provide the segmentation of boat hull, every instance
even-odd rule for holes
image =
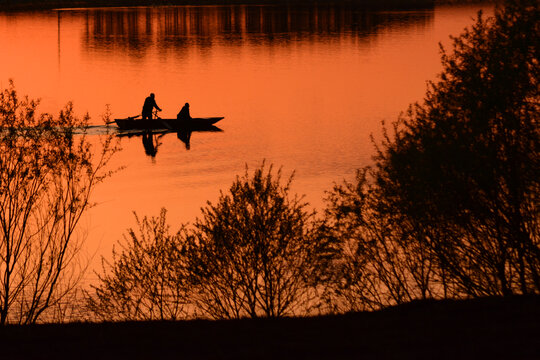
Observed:
[[[172,130],[189,130],[193,131],[202,130],[211,130],[216,128],[212,125],[223,119],[223,117],[211,117],[209,118],[193,118],[189,120],[169,119],[157,119],[145,120],[129,118],[125,119],[115,119],[115,121],[120,130],[157,130],[161,129]]]

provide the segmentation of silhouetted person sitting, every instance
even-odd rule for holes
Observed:
[[[190,140],[192,132],[193,131],[186,130],[188,131],[178,131],[177,134],[178,139],[179,139],[185,144],[186,150],[189,150],[190,148]]]
[[[191,118],[189,108],[189,103],[185,103],[185,104],[178,114],[177,117],[178,120],[190,120]]]
[[[146,98],[143,106],[142,113],[142,118],[143,120],[148,119],[152,119],[152,112],[155,107],[158,111],[162,111],[156,103],[154,93],[151,93],[149,97]]]

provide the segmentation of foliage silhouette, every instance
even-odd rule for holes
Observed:
[[[62,306],[63,300],[69,297],[80,279],[84,267],[78,256],[82,240],[75,231],[82,214],[92,205],[89,201],[93,188],[111,173],[104,170],[117,147],[111,135],[101,138],[100,150],[90,144],[86,136],[89,116],[79,119],[74,116],[72,103],[68,103],[58,116],[36,113],[39,101],[18,96],[12,81],[9,86],[0,93],[0,323],[32,323],[47,317],[47,313]]]
[[[306,210],[307,205],[301,198],[289,196],[292,175],[287,182],[281,183],[281,169],[274,174],[271,166],[267,167],[264,163],[250,175],[247,168],[243,177],[237,177],[227,194],[222,193],[216,205],[209,203],[203,210],[202,219],[197,219],[194,234],[190,239],[190,259],[195,290],[194,299],[197,307],[210,317],[217,319],[252,317],[275,317],[310,313],[321,303],[317,292],[323,284],[327,265],[333,256],[332,242],[318,236],[313,212]]]
[[[101,276],[92,307],[106,319],[139,319],[162,318],[164,304],[174,297],[160,291],[168,286],[179,291],[174,308],[218,319],[301,315],[324,311],[330,306],[331,311],[370,310],[420,299],[472,297],[540,293],[540,253],[538,233],[539,208],[538,47],[538,2],[530,0],[520,0],[496,9],[494,18],[485,19],[480,12],[474,25],[454,40],[451,53],[441,48],[443,70],[438,81],[429,85],[424,101],[413,105],[392,126],[393,134],[386,130],[372,167],[361,169],[354,181],[336,185],[328,195],[324,221],[317,220],[303,199],[289,196],[292,177],[282,184],[281,171],[276,174],[264,164],[251,174],[247,170],[215,204],[209,203],[192,229],[184,228],[175,235],[168,235],[164,212],[160,218],[140,221],[141,240],[131,231],[131,240],[112,264],[113,274]],[[169,285],[156,290],[164,282]]]
[[[312,213],[306,210],[307,205],[301,198],[289,196],[291,178],[282,185],[280,170],[276,174],[263,163],[251,176],[246,169],[244,177],[237,177],[228,194],[222,193],[216,206],[210,203],[202,209],[203,215],[192,227],[184,226],[172,236],[166,221],[166,210],[162,209],[159,218],[137,218],[138,234],[131,228],[121,245],[121,251],[113,250],[112,262],[103,261],[103,274],[98,274],[99,282],[86,296],[88,309],[100,320],[170,320],[202,316],[217,319],[252,317],[281,317],[286,315],[305,314],[323,310],[322,294],[327,281],[329,265],[335,255],[335,247],[332,238],[319,236],[319,224]]]
[[[442,59],[444,70],[438,83],[431,85],[423,104],[413,106],[404,117],[393,141],[385,143],[385,151],[379,155],[377,180],[394,206],[412,216],[427,229],[437,227],[433,234],[426,234],[426,238],[441,263],[455,281],[456,290],[470,296],[493,295],[508,295],[518,293],[540,292],[540,254],[538,233],[539,155],[540,138],[538,125],[539,111],[539,6],[537,1],[524,0],[507,3],[505,8],[497,11],[494,19],[484,20],[480,12],[475,24],[462,35],[454,40],[454,51],[451,55],[443,51]]]
[[[174,234],[170,235],[170,229],[166,222],[166,210],[162,208],[159,217],[145,218],[141,219],[135,214],[139,233],[132,229],[128,229],[128,235],[124,237],[124,242],[119,242],[122,251],[113,250],[113,257],[110,263],[103,259],[103,274],[98,274],[99,285],[93,287],[93,293],[87,292],[87,307],[97,318],[108,321],[145,320],[174,320],[188,317],[189,306],[189,275],[187,267],[184,228]]]
[[[326,299],[334,312],[373,310],[392,305],[405,303],[413,300],[442,297],[439,290],[443,290],[437,277],[436,264],[428,246],[423,242],[417,240],[420,232],[407,219],[392,211],[386,211],[388,205],[380,190],[370,180],[369,167],[358,171],[354,182],[346,182],[335,185],[326,198],[325,222],[321,232],[334,239],[338,239],[340,243],[340,258],[333,263],[334,278],[327,290]]]
[[[343,263],[350,267],[336,287],[337,294],[343,297],[342,303],[352,308],[382,306],[428,297],[435,298],[540,293],[540,255],[538,227],[539,213],[539,75],[539,6],[537,1],[521,0],[507,3],[496,10],[494,18],[484,19],[480,11],[474,25],[454,40],[451,54],[441,48],[443,70],[437,83],[430,83],[423,103],[414,105],[392,125],[393,134],[385,133],[385,139],[378,151],[374,166],[360,171],[355,182],[336,186],[328,197],[327,218],[334,231],[343,234]]]

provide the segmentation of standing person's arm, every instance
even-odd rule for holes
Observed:
[[[157,104],[155,100],[154,101],[154,106],[158,111],[162,111]]]

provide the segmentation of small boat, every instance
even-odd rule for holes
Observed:
[[[115,119],[115,121],[120,130],[157,130],[161,129],[172,130],[211,131],[215,129],[213,125],[225,117],[193,118],[184,120],[176,119],[164,119],[160,118],[148,120],[136,119],[136,117],[129,117],[124,119]]]

